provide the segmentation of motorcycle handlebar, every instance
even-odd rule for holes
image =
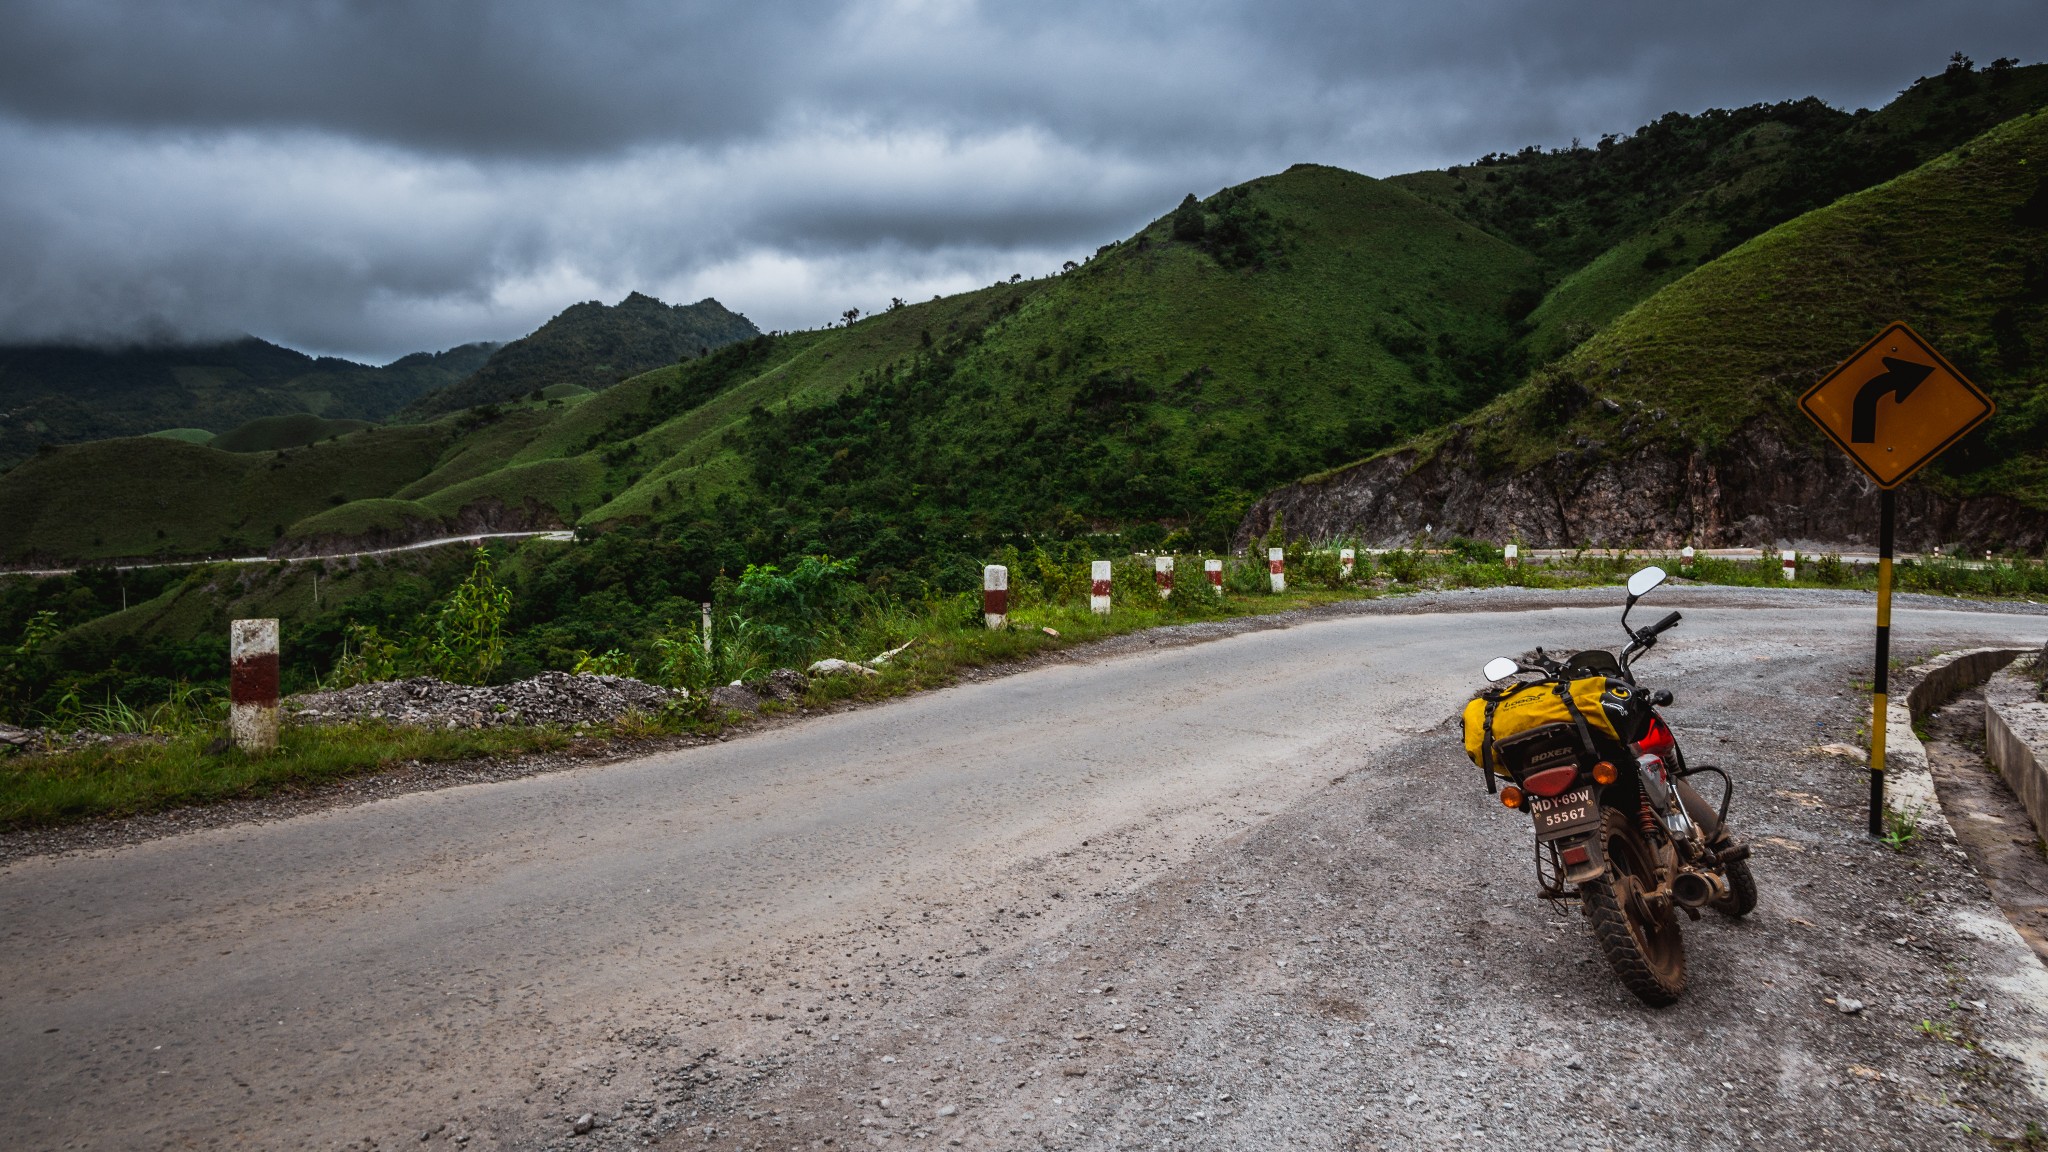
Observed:
[[[1653,625],[1640,631],[1640,635],[1645,639],[1653,638],[1675,626],[1682,620],[1682,614],[1677,611],[1673,611]]]

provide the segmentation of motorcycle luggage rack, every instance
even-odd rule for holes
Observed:
[[[1555,902],[1575,901],[1580,897],[1566,888],[1564,880],[1565,871],[1555,842],[1535,844],[1536,868],[1539,884],[1538,899]]]

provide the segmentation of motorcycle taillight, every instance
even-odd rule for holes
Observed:
[[[1662,759],[1670,760],[1676,747],[1675,737],[1659,717],[1651,716],[1646,733],[1637,744],[1643,753],[1657,756]]]

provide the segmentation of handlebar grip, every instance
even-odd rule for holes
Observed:
[[[1675,626],[1682,620],[1682,613],[1674,611],[1642,632],[1645,637],[1655,637]]]

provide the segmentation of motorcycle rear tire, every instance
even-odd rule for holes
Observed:
[[[1667,1007],[1681,998],[1687,983],[1683,945],[1674,906],[1667,902],[1659,916],[1636,894],[1656,887],[1656,854],[1632,821],[1618,810],[1606,809],[1603,815],[1608,867],[1605,878],[1580,885],[1580,893],[1597,942],[1622,984],[1648,1007]]]
[[[1729,895],[1713,904],[1715,909],[1732,920],[1745,916],[1755,908],[1758,898],[1758,890],[1748,859],[1743,859],[1725,865],[1724,873],[1729,885]]]

